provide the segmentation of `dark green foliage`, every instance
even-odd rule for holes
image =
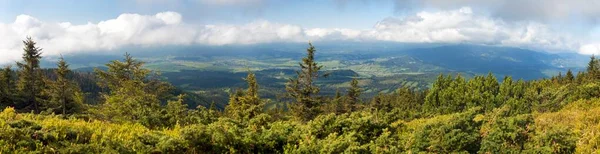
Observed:
[[[264,101],[262,101],[258,94],[259,88],[258,84],[255,77],[254,73],[250,72],[245,80],[247,81],[248,87],[245,91],[238,90],[233,94],[231,95],[229,105],[225,108],[226,113],[234,119],[242,121],[247,121],[253,118],[261,113],[264,108]]]
[[[10,106],[14,106],[14,104],[16,100],[16,94],[15,96],[16,89],[15,89],[13,73],[10,66],[7,66],[0,70],[0,109],[4,109],[6,107]]]
[[[319,87],[314,84],[315,80],[319,77],[319,70],[323,67],[317,64],[314,59],[314,55],[316,51],[315,47],[309,42],[309,48],[307,48],[307,55],[303,58],[301,63],[299,63],[301,70],[296,72],[298,78],[290,79],[286,86],[287,93],[290,97],[294,99],[294,103],[292,103],[290,109],[296,118],[307,121],[317,116],[320,111],[319,105],[321,100],[317,97],[320,90]]]
[[[100,106],[99,110],[93,111],[98,113],[98,118],[120,122],[129,121],[134,121],[139,122],[148,127],[159,127],[174,126],[173,120],[164,120],[164,118],[170,119],[178,116],[174,109],[178,109],[172,102],[168,111],[172,114],[163,114],[165,109],[161,107],[161,99],[168,98],[170,86],[169,84],[154,79],[149,76],[151,72],[150,70],[143,68],[143,62],[133,59],[129,54],[125,54],[124,62],[116,60],[106,65],[109,69],[106,71],[95,69],[98,79],[98,84],[102,87],[106,88],[110,91],[102,95],[105,103]],[[178,103],[182,103],[182,99],[180,96]]]
[[[127,53],[123,61],[113,61],[106,65],[108,70],[95,70],[96,77],[70,72],[64,60],[59,61],[57,70],[39,70],[39,49],[35,48],[35,44],[30,38],[26,42],[25,63],[20,63],[18,87],[14,85],[12,72],[8,66],[0,72],[0,102],[4,107],[14,105],[21,111],[29,112],[43,109],[66,115],[26,113],[17,113],[13,107],[7,107],[0,114],[0,153],[594,153],[599,151],[600,105],[600,84],[594,74],[600,72],[597,60],[593,57],[587,72],[580,72],[575,77],[569,69],[565,76],[561,74],[552,78],[527,81],[505,77],[500,84],[491,72],[486,76],[475,76],[468,78],[458,75],[440,75],[429,90],[421,90],[409,85],[400,85],[398,89],[389,93],[381,92],[363,105],[364,94],[357,77],[352,80],[345,96],[338,91],[333,98],[321,94],[316,82],[321,68],[314,60],[315,48],[310,44],[296,77],[286,85],[287,94],[292,100],[290,112],[284,110],[285,106],[264,107],[273,100],[261,99],[257,76],[250,71],[245,79],[248,88],[237,90],[230,94],[230,101],[224,112],[219,111],[214,101],[209,108],[201,105],[190,107],[185,96],[194,95],[190,92],[173,92],[171,84],[161,81],[159,76],[144,67],[143,62],[135,60]],[[101,99],[92,100],[100,104],[83,105],[84,97],[76,83],[82,83],[81,87],[88,87],[90,81],[98,81],[98,86],[86,89],[90,91],[101,92]],[[43,81],[42,91],[26,89],[39,81]],[[17,96],[8,94],[17,90],[21,91]],[[79,106],[85,106],[90,110],[79,110]]]
[[[569,69],[566,74],[565,79],[567,82],[573,82],[575,79],[575,77],[572,72],[571,69]]]
[[[28,110],[38,112],[40,112],[41,105],[40,103],[43,99],[42,92],[45,87],[44,80],[40,67],[41,51],[42,49],[37,47],[35,42],[29,37],[23,42],[25,47],[23,49],[23,62],[18,62],[17,65],[19,67],[18,76],[19,77],[17,86],[21,96],[23,100],[16,105],[18,109]]]
[[[80,113],[83,109],[84,97],[80,90],[78,86],[74,84],[68,76],[70,73],[69,66],[63,58],[61,58],[58,63],[58,69],[55,70],[56,80],[49,82],[46,92],[49,97],[49,101],[45,105],[47,109],[53,110],[57,113],[64,114]]]
[[[359,86],[358,85],[358,80],[355,78],[353,78],[350,83],[350,89],[348,89],[346,97],[347,97],[347,99],[345,103],[344,102],[346,112],[352,112],[356,110],[360,102],[360,98],[361,90]]]
[[[597,81],[599,78],[600,80],[600,62],[594,55],[590,57],[590,61],[588,62],[587,71],[587,76],[588,80]]]

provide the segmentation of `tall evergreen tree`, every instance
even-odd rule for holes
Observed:
[[[386,107],[382,99],[383,95],[384,94],[379,93],[378,94],[374,96],[369,104],[370,107],[372,111],[377,111],[382,110],[386,111],[389,109],[384,107]]]
[[[345,112],[344,107],[342,104],[343,102],[343,97],[339,89],[337,89],[335,94],[333,100],[329,101],[331,102],[329,111],[336,114],[340,114]]]
[[[83,103],[83,95],[80,90],[78,86],[69,79],[69,76],[71,72],[68,67],[69,67],[65,60],[61,57],[57,64],[58,68],[55,71],[56,77],[56,81],[52,82],[49,87],[49,93],[51,104],[59,106],[60,113],[65,114],[78,112],[81,108]]]
[[[443,99],[442,91],[447,88],[449,84],[446,80],[445,76],[441,73],[434,82],[430,90],[425,99],[423,109],[425,113],[433,113],[437,111],[439,107],[443,105],[442,103]]]
[[[13,75],[12,73],[11,66],[7,66],[0,70],[0,109],[2,109],[5,107],[10,106],[14,106],[15,96],[14,94],[15,90],[13,79]]]
[[[558,83],[562,83],[563,79],[562,72],[558,72],[560,73],[556,76],[556,80]]]
[[[486,77],[484,87],[485,87],[482,96],[483,98],[482,103],[483,107],[488,111],[491,111],[493,108],[498,107],[501,102],[496,102],[495,97],[499,92],[499,88],[500,86],[496,77],[495,77],[490,71]]]
[[[584,82],[585,78],[585,76],[584,72],[578,71],[577,75],[575,79],[576,83],[580,84]]]
[[[347,93],[347,102],[345,103],[346,107],[345,107],[347,112],[351,112],[355,111],[358,104],[360,100],[361,89],[360,88],[358,85],[358,80],[355,78],[353,78],[350,83],[350,87],[351,86]]]
[[[150,70],[143,68],[143,62],[134,59],[129,54],[125,54],[125,58],[123,61],[115,60],[107,64],[108,70],[106,71],[94,69],[98,79],[98,85],[109,90],[108,93],[103,93],[102,95],[105,101],[101,108],[100,113],[104,118],[117,121],[123,120],[128,121],[136,121],[146,126],[157,127],[164,126],[165,122],[160,120],[163,115],[160,115],[161,108],[160,107],[161,102],[159,98],[165,93],[155,89],[162,89],[153,86],[147,79],[148,75],[152,72]]]
[[[245,80],[247,81],[248,87],[245,92],[241,90],[237,90],[235,94],[231,95],[229,104],[225,109],[227,113],[235,119],[242,121],[246,121],[262,113],[264,106],[264,102],[260,98],[258,92],[259,85],[256,80],[255,73],[249,72]]]
[[[570,82],[574,81],[575,78],[570,68],[567,72],[565,77],[568,82]]]
[[[44,88],[44,77],[41,72],[40,65],[40,60],[42,56],[41,48],[36,47],[36,42],[33,41],[31,37],[27,37],[27,39],[23,41],[25,47],[23,49],[23,62],[18,62],[17,65],[19,68],[18,72],[19,76],[17,87],[23,99],[23,101],[19,107],[28,110],[32,110],[36,112],[40,112],[40,103],[42,99],[42,91]]]
[[[94,70],[96,74],[99,79],[98,81],[98,85],[104,88],[108,88],[110,90],[114,90],[119,89],[127,82],[133,82],[136,86],[140,86],[145,85],[144,82],[151,72],[150,70],[142,68],[144,64],[144,62],[136,60],[127,52],[123,61],[114,60],[107,64],[108,69],[107,71],[103,71],[99,69]]]
[[[590,59],[589,63],[588,61],[587,71],[588,79],[593,81],[599,79],[600,77],[600,65],[599,61],[595,56],[591,56]]]
[[[315,47],[310,43],[307,49],[307,56],[303,58],[301,63],[298,63],[302,70],[296,72],[298,78],[290,79],[286,86],[287,93],[291,98],[295,99],[295,103],[292,104],[290,108],[293,114],[298,118],[304,121],[309,120],[316,116],[319,112],[319,100],[316,95],[319,93],[320,89],[314,84],[314,80],[316,80],[319,76],[319,70],[323,67],[317,64],[314,59],[314,55],[316,51]]]

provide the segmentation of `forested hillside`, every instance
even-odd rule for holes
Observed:
[[[528,81],[504,77],[500,80],[492,74],[467,78],[457,74],[440,74],[429,89],[422,90],[406,86],[389,93],[382,93],[366,99],[362,96],[364,84],[354,77],[349,87],[336,92],[322,91],[318,83],[329,74],[321,72],[322,66],[315,58],[316,49],[311,43],[306,50],[306,54],[299,62],[295,77],[290,78],[279,93],[283,97],[282,102],[261,98],[261,84],[254,73],[249,71],[244,79],[247,87],[230,92],[228,105],[222,111],[215,105],[188,106],[189,95],[177,91],[157,74],[144,67],[144,63],[126,54],[123,60],[115,60],[105,65],[107,69],[96,69],[86,77],[94,79],[87,82],[79,81],[73,78],[82,79],[70,71],[68,62],[61,59],[57,64],[58,68],[49,72],[39,67],[42,51],[30,37],[24,43],[23,59],[15,68],[5,67],[0,73],[0,106],[3,110],[0,114],[0,153],[25,153],[29,152],[50,153],[423,153],[600,153],[600,61],[592,56],[585,72],[567,72],[551,78]],[[96,94],[84,94],[85,88],[91,88]],[[266,104],[278,104],[274,107],[266,108]],[[79,85],[95,80],[95,84]],[[335,96],[322,95],[335,92]]]

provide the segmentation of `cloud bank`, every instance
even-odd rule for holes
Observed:
[[[46,22],[28,15],[18,15],[13,23],[0,23],[0,36],[4,36],[0,44],[0,63],[9,63],[20,59],[22,51],[22,40],[27,36],[33,37],[40,47],[44,48],[44,56],[114,50],[126,46],[139,46],[148,47],[166,45],[190,45],[194,44],[209,45],[250,44],[280,42],[299,42],[340,40],[351,41],[382,41],[424,43],[470,43],[520,47],[544,50],[559,50],[578,51],[583,54],[599,54],[600,43],[596,44],[592,43],[588,44],[576,39],[565,32],[558,31],[538,22],[505,22],[504,20],[478,15],[469,7],[463,7],[455,10],[431,12],[423,11],[404,17],[392,17],[384,19],[377,23],[370,29],[318,28],[306,28],[296,25],[269,22],[265,20],[259,20],[240,25],[229,25],[225,24],[211,25],[199,25],[189,24],[183,21],[182,15],[176,12],[163,12],[152,15],[130,14],[123,14],[114,19],[105,20],[97,23],[90,23],[77,25],[67,22],[58,23]]]
[[[485,10],[494,17],[498,17],[507,20],[523,20],[546,21],[569,20],[575,18],[591,21],[591,20],[598,21],[600,20],[600,1],[594,0],[394,0],[396,10],[401,12],[417,8],[421,9],[425,8],[440,9],[455,9],[466,6],[474,8],[479,8]]]

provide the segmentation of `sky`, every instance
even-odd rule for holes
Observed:
[[[359,43],[363,42],[384,41],[407,43],[462,43],[517,47],[549,52],[571,52],[585,55],[600,54],[600,0],[416,0],[215,0],[111,0],[93,1],[71,0],[0,0],[0,64],[11,63],[20,59],[22,51],[22,40],[30,36],[43,48],[44,56],[55,56],[69,54],[83,54],[93,52],[114,51],[126,46],[154,47],[168,45],[180,46],[197,45],[209,45],[250,44],[285,42],[351,41]]]

